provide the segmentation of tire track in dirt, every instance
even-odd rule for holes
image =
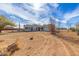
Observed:
[[[26,55],[44,55],[40,51],[42,50],[42,48],[44,48],[44,44],[45,44],[45,42],[47,42],[44,37],[39,34],[39,33],[30,33],[31,35],[34,39],[36,41],[35,43],[37,43],[36,45],[38,45],[38,47],[37,48],[34,48],[33,41],[30,41],[29,43],[32,43],[32,45],[30,45],[33,48],[28,50],[27,52]],[[38,43],[41,43],[39,46]],[[40,38],[42,38],[41,40]],[[41,43],[41,41],[43,42]],[[39,37],[41,37],[39,38]],[[37,42],[39,42],[37,43]],[[37,40],[37,41],[36,41]],[[28,45],[29,45],[29,44]]]
[[[40,44],[39,48],[37,48],[33,50],[33,49],[27,53],[27,54],[31,52],[33,52],[29,55],[51,55],[53,54],[49,54],[48,51],[50,48],[48,47],[53,45],[51,45],[52,41],[51,42],[49,38],[46,37],[49,37],[45,34],[47,33],[40,33],[42,34],[36,33],[32,33],[34,34],[30,34],[35,36],[32,37],[36,38],[34,40],[42,40],[43,41],[42,44]],[[41,37],[38,39],[39,35]],[[43,39],[40,39],[41,38]],[[51,40],[52,40],[52,39],[51,38]],[[54,41],[53,40],[53,42],[54,42]],[[38,41],[38,43],[39,43],[39,42]],[[54,50],[55,50],[55,49],[54,48]],[[49,50],[49,52],[50,52],[50,51]],[[54,54],[55,54],[55,53],[54,52]]]
[[[44,38],[45,41],[44,41],[44,44],[42,48],[42,51],[41,52],[42,52],[42,55],[52,55],[52,54],[55,55],[55,48],[53,47],[53,48],[51,48],[51,44],[52,46],[55,46],[55,42],[50,39],[50,37],[45,35],[45,34],[41,34],[41,35]],[[50,50],[53,50],[50,52]],[[53,44],[52,44],[53,43]],[[52,53],[51,52],[52,52]]]
[[[46,41],[43,42],[46,42],[44,46],[43,47],[42,54],[44,55],[48,54],[46,55],[70,55],[68,50],[67,47],[62,43],[64,42],[62,42],[56,39],[59,39],[51,36],[47,36],[43,34],[40,35],[44,37]],[[49,51],[53,53],[54,54],[46,53]],[[50,47],[51,43],[54,43],[51,48]],[[53,41],[51,41],[49,45],[49,42],[51,40]],[[49,50],[52,49],[52,51]],[[61,49],[57,49],[60,48],[61,48]],[[60,50],[62,49],[62,51]],[[48,39],[48,40],[47,41],[47,39]],[[49,48],[49,49],[48,50],[48,48]],[[60,51],[61,51],[61,52],[60,53]]]
[[[76,46],[75,48],[72,44],[69,44],[72,42],[67,42],[67,41],[61,38],[60,41],[61,42],[62,42],[65,47],[66,45],[66,48],[69,52],[71,56],[79,55],[79,54],[76,50]]]
[[[55,36],[51,37],[50,35],[48,36],[46,34],[43,34],[41,33],[41,35],[40,35],[37,33],[37,36],[36,33],[30,35],[35,35],[35,37],[37,37],[39,36],[44,39],[42,44],[39,46],[39,48],[36,49],[31,51],[31,55],[35,55],[36,52],[36,55],[51,55],[50,52],[54,53],[52,55],[60,55],[61,57],[62,55],[75,55],[76,53],[74,52],[74,50],[72,49],[71,46],[69,46],[70,45],[62,41],[60,38],[57,38]],[[50,48],[50,46],[49,45],[51,45],[51,43],[55,43],[52,45],[52,48]],[[50,49],[51,49],[52,51],[50,51]],[[50,42],[51,39],[51,42]],[[49,50],[49,53],[48,53]],[[40,39],[39,39],[40,40]],[[50,43],[50,44],[49,43]],[[62,51],[61,50],[62,50]]]
[[[66,45],[62,43],[64,42],[60,41],[61,39],[54,36],[53,37],[55,38],[56,46],[56,56],[63,56],[70,55],[69,50],[68,52],[67,46],[64,46]]]
[[[71,42],[70,43],[64,40],[62,40],[65,45],[65,47],[66,45],[69,51],[71,56],[78,56],[79,54],[79,53],[76,49],[76,47],[70,44]]]
[[[59,38],[55,36],[50,34],[50,33],[44,33],[44,32],[42,32],[40,33],[40,32],[34,32],[34,33],[32,32],[32,33],[28,33],[21,37],[20,37],[20,43],[22,41],[23,44],[24,44],[24,48],[22,48],[22,50],[19,51],[20,54],[22,52],[22,54],[21,55],[36,55],[36,56],[44,56],[45,55],[46,56],[47,55],[47,56],[50,55],[50,56],[53,55],[53,56],[72,56],[72,55],[79,55],[79,53],[77,51],[75,51],[77,49],[68,42],[61,38]],[[33,37],[34,39],[31,41],[28,39],[29,37]],[[28,47],[31,47],[32,48],[27,50]],[[18,52],[16,51],[17,55],[19,55]],[[22,45],[19,43],[20,45],[23,46],[23,45]],[[21,40],[22,38],[23,40]],[[23,50],[25,50],[24,52]],[[15,53],[14,55],[16,55]],[[28,35],[26,36],[26,35]],[[27,38],[25,39],[25,38]],[[19,36],[19,35],[18,35]],[[21,36],[21,35],[20,36]],[[24,42],[24,43],[23,42]]]
[[[43,42],[44,43],[40,44],[39,48],[38,48],[33,52],[37,55],[45,55],[45,53],[47,49],[44,48],[46,48],[45,43],[46,45],[48,41],[47,40],[49,39],[46,38],[41,34],[42,35],[38,34],[34,37],[37,37],[39,36],[44,39],[42,40]],[[39,38],[39,40],[40,40],[40,39]]]

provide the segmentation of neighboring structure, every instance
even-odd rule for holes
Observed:
[[[76,29],[79,29],[79,23],[76,24]]]
[[[8,25],[4,27],[4,30],[3,28],[1,32],[4,33],[13,32],[17,32],[18,30],[18,28],[14,28],[13,26]]]
[[[48,33],[49,30],[48,25],[41,25],[33,24],[31,25],[24,25],[24,27],[25,31],[29,32],[32,31],[30,32],[35,31],[47,31]]]

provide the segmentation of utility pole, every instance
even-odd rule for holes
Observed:
[[[59,20],[58,25],[58,30],[60,31],[61,26],[61,22]]]
[[[19,30],[18,30],[20,33],[20,20],[19,23]]]

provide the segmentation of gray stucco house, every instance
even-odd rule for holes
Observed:
[[[28,32],[41,31],[47,31],[48,33],[49,30],[48,25],[41,25],[34,24],[30,25],[24,25],[24,30]]]

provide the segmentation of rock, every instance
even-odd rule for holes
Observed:
[[[33,37],[31,37],[30,40],[33,40]]]

